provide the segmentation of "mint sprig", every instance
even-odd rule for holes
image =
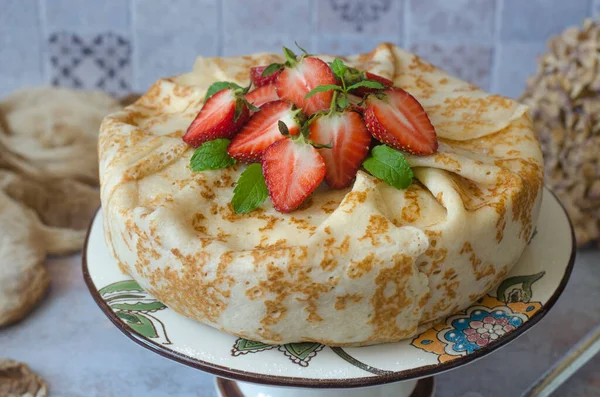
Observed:
[[[234,189],[234,194],[231,203],[236,214],[245,214],[257,208],[265,201],[268,196],[268,192],[260,164],[255,163],[248,166],[240,176]]]
[[[386,145],[378,145],[373,148],[368,158],[363,162],[362,166],[373,176],[384,181],[400,190],[408,188],[412,182],[414,174],[408,162],[402,153]]]
[[[229,139],[216,139],[203,143],[200,147],[196,148],[190,160],[190,167],[192,171],[196,172],[208,170],[213,170],[226,168],[236,163],[236,160],[234,159],[228,154],[227,149],[230,143]]]
[[[208,89],[206,93],[204,102],[205,102],[216,93],[225,89],[229,89],[240,90],[244,91],[245,89],[237,84],[233,82],[223,81],[219,81],[221,82],[216,82],[211,85]],[[245,94],[245,92],[242,93]]]
[[[351,104],[347,97],[350,91],[357,88],[362,87],[377,89],[385,89],[384,85],[376,81],[370,80],[364,80],[364,73],[357,69],[348,67],[339,58],[335,58],[330,65],[331,70],[337,77],[341,81],[341,85],[321,85],[316,87],[305,95],[305,100],[318,93],[329,91],[334,91],[334,96],[332,103],[331,112],[338,109],[343,110]]]

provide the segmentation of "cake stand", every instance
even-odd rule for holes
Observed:
[[[165,357],[215,375],[218,393],[223,397],[360,396],[429,397],[434,393],[433,375],[459,367],[480,358],[509,343],[537,323],[552,307],[564,289],[571,273],[575,255],[574,234],[566,213],[552,193],[545,189],[537,228],[522,256],[505,280],[470,307],[424,329],[415,337],[398,343],[352,348],[329,347],[316,343],[295,343],[283,345],[269,345],[236,337],[201,324],[176,313],[144,291],[135,281],[120,271],[116,262],[110,255],[103,238],[102,219],[99,211],[91,223],[83,253],[83,272],[85,281],[95,301],[116,327],[138,344]]]

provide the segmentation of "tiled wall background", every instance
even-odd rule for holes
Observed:
[[[295,40],[314,53],[324,52],[342,54],[370,51],[380,41],[393,42],[422,56],[452,73],[493,92],[515,97],[524,89],[526,78],[535,71],[535,57],[543,52],[548,38],[600,11],[600,0],[131,0],[0,0],[0,97],[23,86],[48,83],[72,87],[101,88],[116,95],[144,91],[159,77],[188,71],[197,55],[224,56],[260,51],[279,51],[282,45],[292,45]]]

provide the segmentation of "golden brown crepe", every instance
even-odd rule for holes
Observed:
[[[170,308],[186,316],[235,335],[268,343],[316,341],[331,345],[363,345],[396,341],[416,335],[417,327],[468,306],[502,280],[521,255],[536,222],[542,193],[542,156],[525,106],[509,99],[487,93],[449,75],[412,54],[390,44],[382,44],[370,53],[344,58],[345,63],[384,76],[414,95],[424,106],[436,129],[440,143],[439,153],[424,157],[408,156],[417,178],[409,189],[398,190],[360,170],[352,187],[340,191],[321,187],[296,211],[286,215],[275,211],[269,201],[250,214],[236,215],[230,204],[235,182],[245,166],[239,165],[223,170],[192,173],[188,165],[192,150],[180,138],[201,107],[206,89],[213,81],[228,80],[247,85],[249,67],[283,60],[278,55],[264,54],[227,58],[199,58],[190,74],[158,81],[138,102],[104,119],[99,142],[103,213],[106,241],[120,267]]]

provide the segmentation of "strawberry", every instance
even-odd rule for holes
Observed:
[[[371,134],[381,142],[398,149],[417,155],[425,155],[437,152],[438,144],[435,130],[421,104],[410,94],[399,88],[388,88],[380,94],[370,94],[367,98],[364,116],[367,127]]]
[[[304,118],[299,109],[294,109],[293,105],[286,101],[279,100],[265,103],[257,113],[252,116],[248,122],[233,139],[228,148],[229,155],[239,161],[247,163],[255,162],[259,162],[263,156],[263,152],[273,143],[284,138],[278,127],[278,122],[281,120],[286,124],[291,135],[295,135],[299,132],[301,124]]]
[[[342,188],[348,186],[354,178],[363,161],[367,156],[372,138],[359,114],[350,110],[335,112],[312,119],[310,126],[310,140],[319,144],[327,144],[332,143],[332,149],[318,149],[324,159],[327,169],[325,179],[328,185],[333,188]]]
[[[213,95],[207,100],[198,114],[187,130],[183,138],[185,142],[194,147],[198,147],[205,142],[220,138],[231,138],[241,127],[247,120],[249,116],[249,111],[248,106],[244,98],[232,89],[223,89]]]
[[[264,66],[251,67],[250,72],[250,78],[255,87],[259,87],[270,84],[274,83],[277,79],[281,71],[278,71],[268,76],[262,76],[262,74],[267,67],[266,65]]]
[[[317,58],[307,56],[303,56],[298,60],[288,58],[288,62],[276,81],[277,92],[280,98],[291,101],[298,107],[302,108],[305,114],[309,116],[318,111],[329,108],[333,95],[333,91],[321,92],[305,100],[305,95],[317,86],[324,85],[331,85],[336,83],[334,74],[326,63]]]
[[[275,101],[280,98],[278,97],[274,84],[268,84],[257,88],[245,95],[247,101],[255,106],[259,107],[268,102]]]
[[[281,212],[289,212],[299,207],[306,198],[317,188],[324,178],[326,171],[325,161],[316,149],[301,136],[297,139],[285,138],[274,143],[265,150],[262,162],[262,169],[269,195],[275,209]]]

